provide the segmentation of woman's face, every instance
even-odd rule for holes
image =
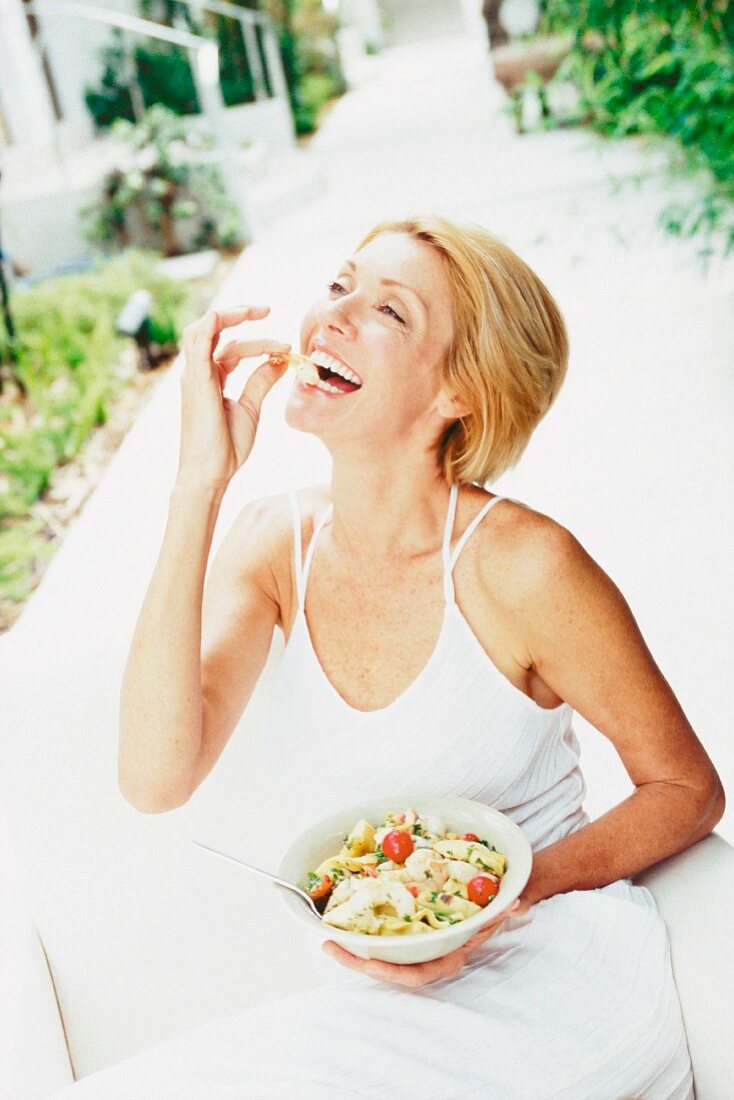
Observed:
[[[413,440],[429,445],[438,439],[448,421],[460,415],[441,388],[442,367],[453,337],[449,287],[439,257],[430,246],[402,233],[382,233],[342,264],[324,298],[312,305],[303,319],[300,336],[301,352],[320,361],[319,351],[345,364],[359,379],[361,386],[348,392],[330,393],[296,380],[286,408],[286,421],[290,426],[319,435],[327,445],[344,440],[389,448]]]

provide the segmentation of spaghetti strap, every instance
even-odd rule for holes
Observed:
[[[299,609],[303,608],[304,598],[304,591],[302,561],[302,538],[300,512],[295,491],[291,488],[289,495],[293,520],[294,544],[294,560],[298,605]]]
[[[319,535],[321,529],[331,517],[333,506],[331,503],[325,510],[318,522],[311,537],[306,554],[306,559],[302,573],[300,576],[300,592],[298,598],[298,606],[303,610],[306,605],[306,586],[308,583],[308,576],[314,556],[314,551],[316,548],[316,541]]]
[[[458,483],[452,483],[451,488],[443,539],[442,550],[444,593],[447,604],[453,602],[454,598],[453,585],[451,574],[451,560],[450,547],[458,498]]]
[[[453,570],[460,554],[471,535],[484,517],[497,502],[507,498],[497,495],[486,503],[468,525],[445,563],[445,589],[447,600],[453,602],[455,598],[453,579]]]

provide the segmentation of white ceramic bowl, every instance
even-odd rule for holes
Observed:
[[[532,864],[532,849],[518,826],[502,813],[473,800],[416,793],[400,793],[348,807],[318,821],[293,841],[281,857],[276,874],[296,884],[302,883],[310,871],[341,849],[344,835],[362,818],[378,826],[390,811],[401,812],[408,808],[415,808],[421,816],[438,815],[445,821],[448,830],[456,833],[473,832],[490,842],[507,860],[507,869],[494,900],[478,913],[447,928],[410,936],[393,935],[379,936],[341,930],[320,921],[302,900],[290,891],[277,889],[282,901],[298,920],[311,932],[336,942],[358,957],[403,964],[423,962],[438,958],[462,946],[487,923],[509,906],[521,893],[529,877]]]

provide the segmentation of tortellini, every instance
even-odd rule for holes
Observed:
[[[378,827],[361,818],[346,836],[338,854],[324,860],[308,877],[313,896],[328,897],[323,912],[323,922],[344,930],[373,935],[413,935],[443,928],[474,915],[487,903],[469,884],[478,876],[489,877],[495,881],[495,892],[507,866],[506,858],[483,841],[462,839],[437,815],[422,816],[412,807],[400,813],[390,812]],[[394,859],[386,856],[381,845],[389,833],[409,834],[413,845],[405,838],[398,843],[384,845]],[[471,891],[481,904],[471,900]]]

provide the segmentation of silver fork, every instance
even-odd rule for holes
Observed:
[[[203,850],[235,863],[253,872],[271,880],[275,883],[294,892],[307,903],[314,914],[321,920],[323,914],[317,907],[316,902],[304,891],[298,886],[271,873],[261,869],[242,860],[212,848],[194,840],[192,844]]]

